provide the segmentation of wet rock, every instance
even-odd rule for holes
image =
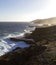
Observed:
[[[36,42],[32,39],[28,39],[24,38],[10,38],[10,40],[16,42],[23,41],[29,44],[34,44]]]
[[[13,51],[8,53],[8,54],[5,55],[0,58],[0,65],[6,65],[4,64],[9,65],[24,65],[28,62],[30,58],[37,55],[37,56],[44,52],[44,50],[47,48],[44,46],[40,46],[32,45],[31,47],[22,49],[18,48],[14,50]]]

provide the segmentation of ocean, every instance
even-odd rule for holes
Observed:
[[[8,36],[19,35],[21,33],[23,33],[27,26],[31,24],[27,22],[0,22],[0,39],[1,39]]]
[[[26,32],[24,31],[30,32],[27,30],[31,30],[29,29],[31,28],[28,29],[28,25],[29,26],[32,24],[28,22],[0,22],[0,56],[4,55],[11,51],[12,51],[18,47],[23,48],[31,46],[30,45],[23,41],[15,42],[12,41],[8,38],[12,37],[16,37],[15,36],[17,37],[20,36]]]

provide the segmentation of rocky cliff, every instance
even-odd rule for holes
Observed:
[[[56,24],[56,17],[51,17],[53,18],[42,19],[38,19],[31,21],[37,24],[48,24],[48,23],[52,24]]]
[[[36,41],[46,40],[50,41],[54,40],[52,41],[56,40],[56,25],[54,26],[42,28],[36,28],[30,36],[27,37],[30,38],[31,38],[35,40]]]

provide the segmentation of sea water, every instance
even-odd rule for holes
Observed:
[[[23,48],[31,46],[29,44],[25,44],[27,43],[23,41],[17,42],[12,42],[10,39],[9,41],[9,37],[20,37],[24,35],[24,30],[26,30],[26,27],[30,25],[31,25],[31,23],[25,22],[0,22],[0,56],[1,56],[11,51],[17,47]]]
[[[24,30],[26,27],[27,26],[31,23],[25,22],[0,22],[0,38],[2,38],[10,35],[14,36],[12,35],[17,35],[24,32]]]

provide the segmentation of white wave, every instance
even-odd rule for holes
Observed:
[[[20,37],[18,38],[24,37],[24,31],[23,33],[19,33],[18,35],[13,34],[9,34],[8,36],[3,37],[3,39],[9,38],[12,37],[16,38],[17,36],[17,38]]]
[[[0,56],[1,56],[17,48],[18,47],[19,48],[23,48],[31,46],[30,45],[23,41],[15,42],[11,41],[8,37],[7,39],[4,39],[0,40]]]
[[[0,43],[0,56],[1,56],[7,53],[8,51],[9,53],[9,48],[8,50],[9,46],[10,45],[8,45],[2,40]],[[3,48],[3,49],[2,50],[2,48]]]
[[[21,38],[24,37],[25,33],[27,33],[27,32],[19,33],[18,35],[15,35],[15,34],[10,34],[2,39],[0,39],[0,56],[1,56],[11,51],[14,49],[18,47],[20,47],[20,48],[25,48],[25,47],[28,47],[31,46],[25,42],[24,41],[14,42],[9,39],[11,37],[14,37],[14,38]],[[29,33],[29,32],[28,32]]]
[[[26,32],[24,33],[33,33],[29,30],[25,30],[27,29],[23,30]]]

